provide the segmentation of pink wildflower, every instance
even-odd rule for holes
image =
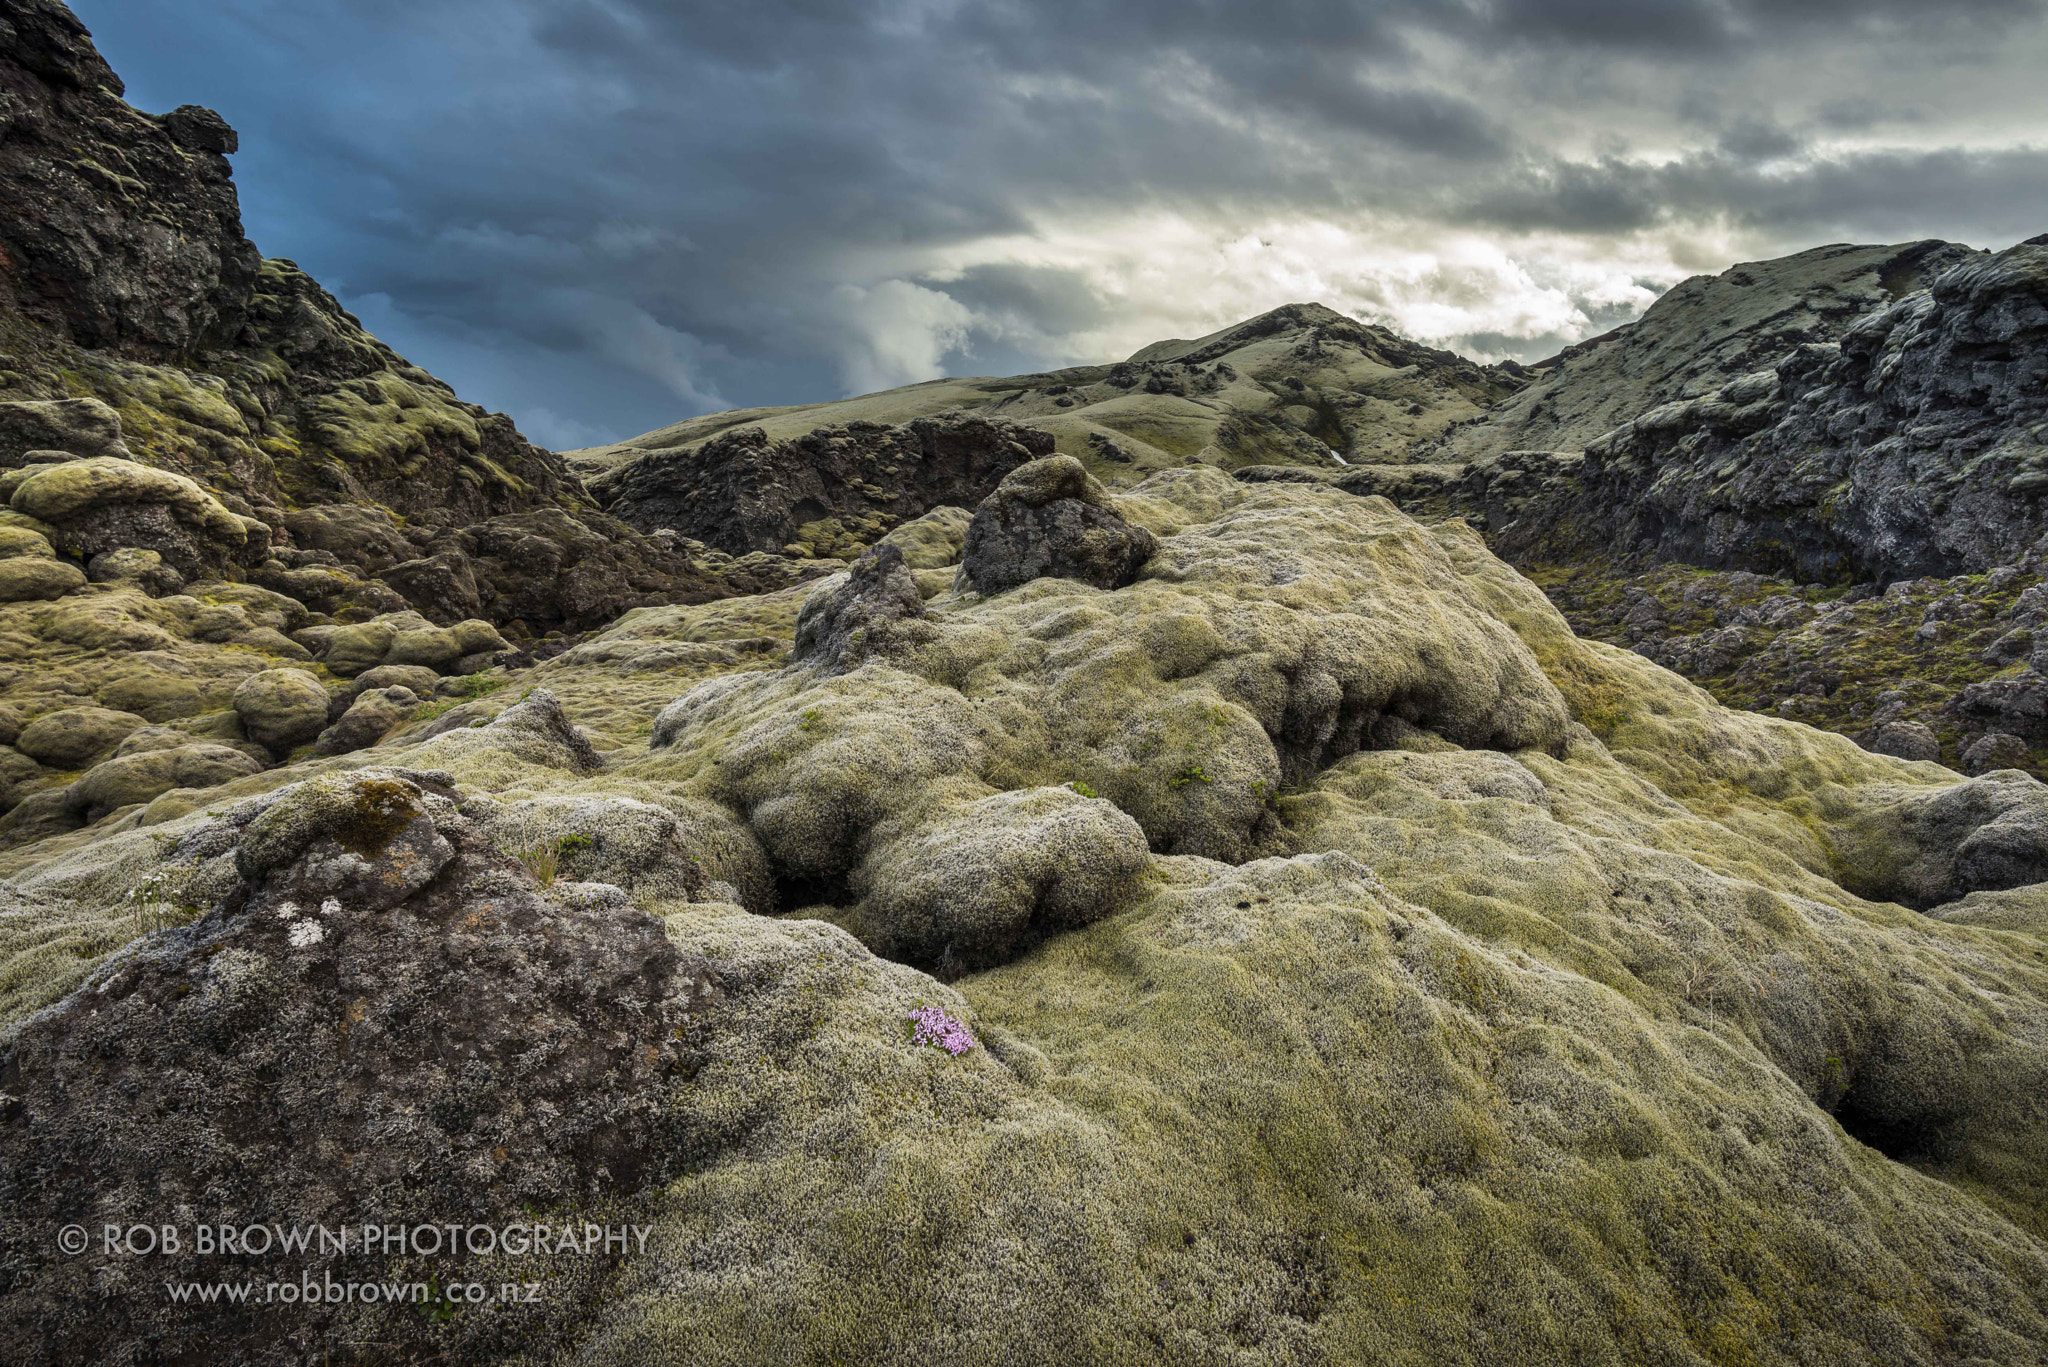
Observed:
[[[964,1022],[954,1019],[940,1007],[918,1007],[909,1013],[908,1019],[916,1024],[910,1041],[912,1045],[929,1045],[943,1050],[956,1057],[975,1047],[975,1042]]]

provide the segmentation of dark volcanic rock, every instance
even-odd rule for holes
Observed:
[[[826,582],[808,596],[798,614],[791,663],[812,662],[833,670],[853,668],[871,658],[884,658],[903,648],[936,639],[939,631],[926,620],[926,611],[916,583],[898,546],[884,541],[855,559],[843,583]]]
[[[820,428],[791,441],[772,442],[760,427],[724,432],[692,450],[655,451],[593,482],[592,491],[619,518],[645,531],[669,528],[733,554],[783,550],[813,524],[832,522],[835,542],[851,530],[864,544],[939,505],[973,506],[989,494],[1011,469],[1053,451],[1053,436],[1039,430],[971,413],[945,413],[895,426],[863,422]],[[835,553],[835,546],[813,546],[818,553]]]
[[[1500,549],[1512,557],[1579,554],[1620,545],[1640,555],[1836,582],[1978,572],[2017,559],[2048,530],[2039,502],[2048,489],[2048,452],[2039,427],[2048,414],[2048,248],[2024,245],[1952,267],[1931,285],[1849,325],[1838,344],[1808,344],[1706,396],[1653,409],[1588,444],[1582,471],[1493,527]]]
[[[76,994],[27,1023],[0,1061],[0,1191],[15,1229],[142,1222],[185,1226],[181,1250],[141,1259],[61,1258],[47,1236],[17,1242],[0,1311],[6,1341],[48,1363],[116,1360],[145,1342],[152,1360],[301,1362],[295,1341],[382,1341],[405,1360],[433,1329],[416,1306],[276,1308],[259,1321],[219,1306],[177,1307],[161,1293],[164,1279],[447,1279],[465,1267],[460,1255],[412,1263],[392,1252],[312,1246],[277,1265],[200,1253],[191,1226],[497,1223],[530,1219],[556,1204],[634,1191],[688,1156],[668,1146],[668,1093],[697,1066],[703,1015],[722,991],[709,966],[676,950],[657,921],[611,897],[552,897],[486,839],[479,807],[434,773],[372,769],[314,779],[241,804],[182,840],[173,855],[181,887],[159,892],[205,908],[197,922],[145,938],[110,961]],[[491,1259],[490,1281],[514,1279],[516,1260]]]
[[[1078,579],[1106,590],[1128,585],[1158,545],[1151,532],[1124,521],[1101,486],[1073,457],[1053,456],[1015,470],[977,510],[968,530],[960,578],[980,593],[997,593],[1045,576]]]
[[[161,359],[182,358],[234,338],[258,271],[259,253],[243,236],[226,154],[235,150],[235,134],[214,112],[189,105],[155,120],[122,101],[123,84],[92,47],[86,29],[55,0],[9,0],[0,7],[0,206],[0,298],[80,344]]]

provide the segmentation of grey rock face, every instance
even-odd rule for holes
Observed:
[[[592,491],[614,515],[646,532],[665,527],[732,553],[782,550],[805,525],[828,519],[871,521],[876,535],[941,505],[975,506],[1011,469],[1053,451],[1053,436],[1036,429],[971,413],[944,413],[895,426],[863,421],[821,428],[792,441],[772,442],[760,428],[746,427],[723,433],[693,449],[652,452],[592,483]]]
[[[1151,532],[1124,521],[1103,489],[1073,457],[1055,456],[1018,468],[978,507],[967,534],[960,578],[979,593],[997,593],[1046,576],[1075,579],[1109,590],[1129,584],[1158,545]]]
[[[670,1089],[697,1065],[705,1013],[722,995],[715,973],[675,948],[655,920],[610,897],[542,897],[529,874],[490,846],[443,774],[373,768],[296,785],[245,803],[185,837],[174,852],[172,900],[191,900],[200,919],[138,941],[72,996],[29,1023],[0,1061],[0,1196],[20,1220],[115,1220],[124,1201],[206,1210],[208,1220],[336,1225],[341,1218],[489,1222],[635,1190],[687,1156],[664,1144]],[[120,1345],[148,1341],[167,1356],[283,1363],[299,1360],[289,1340],[251,1336],[240,1317],[168,1305],[162,1296],[104,1297],[92,1291],[90,1261],[24,1248],[14,1264],[2,1333],[14,1344],[41,1343],[56,1361],[106,1360]],[[313,1329],[324,1337],[422,1343],[432,1330],[411,1307],[325,1309]],[[344,1280],[401,1275],[397,1258],[316,1248],[296,1262]],[[152,1259],[151,1276],[230,1276],[232,1261],[201,1256],[188,1238],[181,1252]],[[467,1261],[459,1254],[439,1264],[445,1278]]]
[[[1746,374],[1770,368],[1791,349],[1804,344],[1834,342],[1853,321],[1927,285],[1939,273],[1978,254],[1958,244],[1930,240],[1889,246],[1826,246],[1769,261],[1742,263],[1718,275],[1692,277],[1663,294],[1637,321],[1577,344],[1535,367],[1536,377],[1526,388],[1502,401],[1485,420],[1453,430],[1430,460],[1504,461],[1509,451],[1576,450],[1649,409],[1710,395]]]
[[[1573,482],[1494,529],[1510,554],[1567,554],[1605,547],[1697,564],[1793,574],[1804,580],[1894,579],[1981,571],[2017,559],[2047,531],[2039,498],[2048,491],[2048,451],[2040,425],[2048,416],[2048,248],[2024,244],[1993,256],[1973,256],[1938,276],[1931,285],[1846,326],[1838,343],[1807,343],[1762,369],[1700,397],[1652,409],[1587,444],[1585,465]]]
[[[793,663],[811,662],[830,670],[851,669],[871,658],[884,658],[905,648],[936,639],[939,631],[930,623],[916,583],[897,544],[882,541],[856,559],[846,576],[826,580],[808,596],[799,612],[791,658]]]

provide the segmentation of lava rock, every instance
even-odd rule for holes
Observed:
[[[1055,456],[1017,468],[977,510],[968,530],[960,573],[961,584],[983,594],[997,593],[1045,576],[1080,580],[1107,590],[1129,585],[1159,544],[1151,532],[1123,520],[1103,487],[1071,456]]]

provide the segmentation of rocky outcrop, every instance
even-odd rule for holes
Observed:
[[[758,427],[738,428],[690,450],[653,453],[592,482],[592,491],[613,515],[647,532],[665,527],[733,554],[798,547],[804,555],[843,555],[940,505],[977,505],[1012,468],[1052,452],[1052,436],[1024,426],[967,412],[915,419],[898,427],[865,421],[818,429],[791,441],[774,442]]]
[[[1665,292],[1636,320],[1536,364],[1528,387],[1502,400],[1479,421],[1453,428],[1423,459],[1436,462],[1483,460],[1519,450],[1575,451],[1647,410],[1707,396],[1740,377],[1775,365],[1788,351],[1805,344],[1835,342],[1853,322],[1925,287],[1943,271],[1982,254],[1960,244],[1929,240],[1888,246],[1831,245],[1766,261],[1741,263],[1716,276],[1693,276]]]
[[[855,559],[846,576],[825,580],[807,597],[797,618],[790,660],[834,671],[855,668],[869,660],[885,660],[937,639],[938,631],[929,621],[919,589],[897,545],[882,541]]]
[[[1103,589],[1117,589],[1133,581],[1158,544],[1147,529],[1127,523],[1104,489],[1073,457],[1056,456],[1018,468],[981,504],[967,530],[959,576],[961,584],[981,593],[998,593],[1042,577],[1076,579]]]
[[[213,111],[188,105],[155,119],[126,105],[121,81],[93,48],[86,30],[58,0],[10,0],[0,8],[0,205],[0,305],[22,311],[80,345],[154,359],[186,359],[231,342],[242,328],[260,257],[243,235],[227,155],[237,149],[235,132]]]
[[[1589,443],[1576,477],[1521,505],[1513,520],[1488,524],[1505,553],[1525,558],[1577,554],[1604,543],[1633,555],[1837,582],[1980,572],[2017,559],[2048,531],[2037,498],[2048,486],[2048,451],[2035,430],[2048,412],[2048,248],[2024,244],[1993,256],[1973,257],[1938,276],[1931,287],[1865,316],[1844,330],[1839,343],[1810,343],[1706,395],[1652,409]]]

